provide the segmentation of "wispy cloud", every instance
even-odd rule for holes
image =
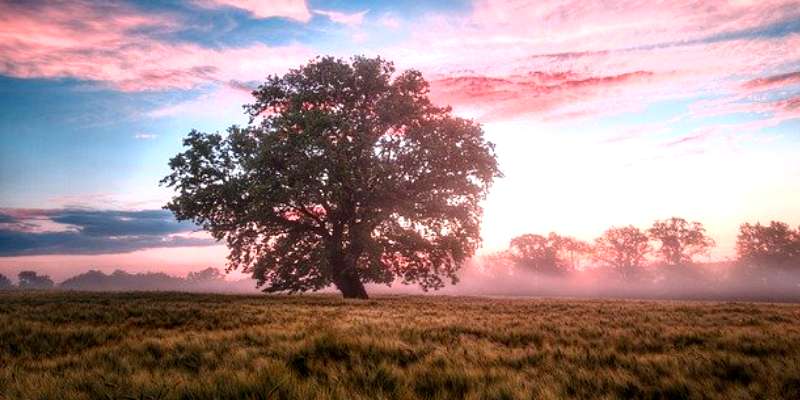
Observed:
[[[697,102],[690,107],[691,114],[697,117],[710,117],[737,114],[747,114],[759,117],[756,121],[747,121],[735,125],[741,130],[746,131],[757,130],[775,126],[787,121],[800,118],[800,93],[790,96],[772,100],[760,98],[754,98],[746,94],[737,96],[725,97]]]
[[[742,87],[748,90],[763,90],[783,87],[793,85],[800,85],[800,71],[795,71],[787,73],[763,77],[750,80],[743,84]]]
[[[602,76],[587,76],[574,71],[549,72],[533,71],[526,74],[501,77],[494,77],[471,75],[446,77],[432,81],[432,92],[435,99],[439,102],[478,110],[478,118],[485,120],[504,119],[518,116],[543,114],[567,104],[609,94],[615,87],[637,83],[644,84],[656,78],[651,71],[632,71],[616,75]]]
[[[308,22],[311,18],[311,14],[305,0],[270,0],[266,1],[262,0],[195,0],[194,3],[199,6],[211,8],[230,7],[247,11],[256,18],[267,18],[278,17],[291,19],[302,22]]]
[[[345,25],[353,27],[361,25],[363,23],[364,17],[367,14],[368,10],[352,13],[347,13],[331,10],[315,9],[312,11],[316,14],[322,15],[328,17],[331,21]]]
[[[691,143],[695,143],[704,141],[716,134],[718,131],[717,127],[712,127],[708,128],[704,128],[685,136],[675,139],[669,141],[663,144],[666,147],[672,147]]]
[[[249,90],[244,86],[236,84],[237,85],[219,85],[209,91],[188,100],[163,106],[149,111],[146,115],[152,118],[157,118],[170,117],[179,115],[200,118],[212,117],[235,121],[244,118],[243,104],[250,103],[253,99]]]
[[[150,140],[154,139],[158,137],[158,135],[150,133],[142,132],[140,133],[136,133],[134,136],[135,139],[144,140]]]

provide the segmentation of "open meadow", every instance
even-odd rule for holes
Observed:
[[[0,398],[11,399],[460,399],[597,398],[798,398],[800,391],[800,305],[791,304],[541,299],[499,299],[443,297],[381,297],[366,301],[346,301],[334,296],[246,296],[167,293],[128,293],[12,292],[0,294]]]

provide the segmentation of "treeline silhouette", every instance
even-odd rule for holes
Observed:
[[[708,254],[716,243],[707,235],[703,224],[675,217],[656,221],[647,230],[632,226],[611,227],[591,243],[553,232],[546,235],[525,234],[512,239],[508,249],[480,260],[461,280],[466,284],[461,293],[477,294],[586,296],[593,297],[679,298],[757,299],[772,300],[800,300],[800,228],[794,230],[786,223],[773,221],[766,225],[746,223],[741,225],[736,244],[736,259],[728,261],[699,262],[699,256]]]
[[[642,230],[634,226],[612,227],[607,230],[591,244],[552,232],[545,236],[534,234],[525,234],[512,239],[508,250],[497,255],[508,259],[518,266],[537,273],[559,275],[575,272],[589,265],[595,267],[604,267],[626,279],[635,279],[641,276],[646,266],[677,269],[690,269],[699,265],[694,259],[699,255],[707,255],[715,245],[714,240],[708,236],[701,222],[689,222],[682,218],[674,217],[666,220],[655,221],[649,229]],[[800,265],[800,228],[794,230],[786,223],[773,221],[768,225],[746,223],[741,225],[736,244],[737,264],[743,268],[774,269],[796,271]]]
[[[225,280],[225,274],[217,268],[207,268],[197,272],[190,272],[184,277],[177,277],[162,273],[130,273],[121,270],[117,270],[110,274],[106,274],[101,271],[93,270],[69,278],[57,285],[46,275],[39,275],[33,271],[23,271],[18,274],[18,284],[14,285],[10,279],[0,274],[0,290],[10,290],[14,289],[29,290],[40,290],[55,289],[85,291],[179,291],[202,292],[253,292],[255,284],[252,279],[244,279],[236,281]]]

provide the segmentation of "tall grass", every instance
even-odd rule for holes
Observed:
[[[383,297],[368,301],[344,301],[332,296],[236,296],[163,293],[0,293],[0,399],[402,399],[663,398],[675,399],[800,398],[800,309],[799,305],[630,301],[526,300],[436,297]]]

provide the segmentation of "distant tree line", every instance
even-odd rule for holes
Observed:
[[[240,291],[245,288],[238,282],[230,282],[225,280],[225,273],[216,268],[207,268],[200,271],[188,273],[186,277],[177,277],[162,273],[129,273],[118,269],[109,275],[97,270],[92,270],[69,278],[57,285],[46,275],[39,275],[33,271],[23,271],[18,274],[18,282],[15,286],[8,277],[0,274],[0,290],[10,290],[14,289],[27,290],[43,290],[52,289],[94,291],[123,291],[154,290],[169,291],[174,290],[197,291]],[[249,279],[245,287],[252,288],[253,282]]]
[[[50,289],[54,287],[54,282],[46,275],[39,275],[34,271],[21,271],[18,275],[18,284],[14,285],[10,279],[0,273],[0,290],[8,290],[17,288],[27,290],[33,290]]]
[[[512,239],[508,249],[491,258],[490,268],[501,270],[500,263],[544,277],[559,278],[537,287],[515,275],[513,284],[501,289],[500,284],[473,278],[466,285],[482,285],[485,291],[515,291],[521,294],[611,295],[715,296],[726,298],[739,295],[756,294],[760,297],[800,297],[800,228],[794,229],[785,223],[773,221],[766,225],[746,223],[740,226],[736,244],[736,260],[728,262],[698,262],[698,256],[709,254],[715,243],[707,234],[703,224],[679,218],[655,221],[647,230],[632,226],[611,227],[590,243],[552,232],[546,235],[524,234]],[[17,285],[0,273],[0,289],[51,289],[99,291],[173,290],[190,291],[252,291],[254,283],[250,278],[235,282],[226,281],[224,272],[214,268],[208,268],[179,278],[162,273],[143,273],[133,274],[118,270],[110,274],[94,270],[72,277],[57,285],[47,276],[31,271],[19,272]],[[579,277],[584,291],[569,286],[569,277]],[[587,286],[596,290],[587,292]]]
[[[682,218],[674,217],[666,220],[655,221],[649,229],[643,230],[634,226],[611,227],[591,243],[552,232],[545,236],[537,234],[525,234],[512,239],[508,250],[500,254],[515,265],[526,270],[549,275],[563,275],[581,270],[579,263],[588,261],[595,267],[604,267],[628,279],[636,277],[646,266],[687,269],[697,265],[696,256],[707,255],[716,243],[708,236],[702,223],[688,221]],[[794,230],[786,223],[773,221],[767,225],[746,223],[741,225],[736,244],[737,266],[749,269],[782,269],[800,272],[800,228]]]

